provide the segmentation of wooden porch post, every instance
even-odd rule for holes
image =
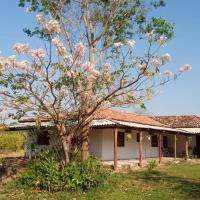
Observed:
[[[189,156],[188,149],[189,144],[188,140],[188,136],[185,136],[185,160],[188,160]]]
[[[162,159],[162,135],[163,134],[159,133],[159,163],[161,163]]]
[[[174,138],[174,159],[176,162],[177,152],[177,135],[175,133]]]
[[[142,163],[142,131],[140,131],[139,136],[139,166],[142,167],[143,166]]]
[[[114,134],[114,170],[118,169],[117,168],[118,153],[117,139],[118,137],[118,131],[117,127],[115,127]]]

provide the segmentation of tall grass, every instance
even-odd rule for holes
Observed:
[[[26,136],[25,132],[21,131],[2,131],[4,132],[0,132],[0,152],[12,152],[22,150],[24,149],[24,145],[26,140]]]

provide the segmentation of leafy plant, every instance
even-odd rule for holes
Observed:
[[[151,172],[158,167],[156,166],[158,165],[156,160],[152,160],[148,162],[147,167],[147,171],[149,172]]]
[[[86,190],[104,184],[105,180],[107,179],[108,173],[103,167],[100,161],[93,157],[90,157],[86,160],[82,162],[81,161],[79,152],[75,152],[71,157],[71,162],[67,166],[63,167],[59,161],[61,161],[56,151],[47,151],[42,154],[38,155],[36,159],[32,161],[16,182],[18,187],[26,188],[29,187],[33,188],[37,188],[51,192],[63,190],[75,190],[79,189]]]
[[[64,181],[66,182],[65,186],[69,189],[73,190],[78,189],[87,190],[94,187],[98,187],[98,186],[103,184],[107,178],[108,174],[108,173],[103,167],[100,161],[95,158],[91,156],[88,159],[82,162],[79,161],[80,159],[76,157],[74,161],[70,161],[72,162],[64,169],[63,174]]]

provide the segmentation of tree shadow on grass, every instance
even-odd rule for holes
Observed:
[[[200,199],[200,180],[196,180],[188,178],[185,178],[177,176],[169,175],[163,172],[162,172],[154,170],[150,172],[146,171],[147,172],[139,172],[133,175],[137,178],[136,179],[155,184],[160,184],[164,183],[167,184],[167,188],[173,190],[173,191],[177,191],[181,194],[189,198],[198,199]]]

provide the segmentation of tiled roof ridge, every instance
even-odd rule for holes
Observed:
[[[162,126],[169,127],[166,125],[162,124],[162,123],[157,121],[153,119],[152,118],[151,116],[138,114],[136,113],[120,111],[118,111],[111,109],[100,109],[102,110],[98,110],[96,115],[95,119],[102,119],[102,118],[106,119],[110,119],[122,121],[127,122],[132,122],[140,124],[145,124],[155,126]],[[139,119],[135,120],[135,119],[133,120],[129,119],[131,120],[123,119],[128,117],[136,117]],[[117,116],[117,114],[121,115],[125,115],[124,118],[115,117]],[[105,114],[110,114],[110,116],[106,117],[105,118]],[[141,119],[142,118],[144,119]]]
[[[169,115],[167,116],[156,116],[152,117],[153,119],[169,126],[173,128],[199,128],[200,126],[200,116],[196,115],[179,115],[181,116],[173,115]]]

